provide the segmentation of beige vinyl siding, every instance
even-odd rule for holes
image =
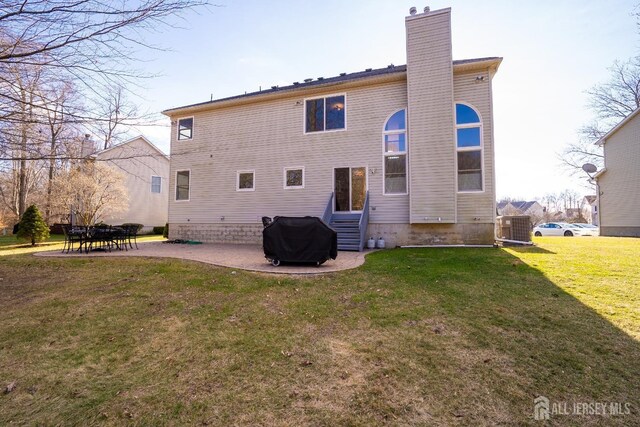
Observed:
[[[127,211],[111,215],[102,219],[106,224],[139,223],[147,227],[162,226],[167,222],[168,212],[169,182],[169,159],[141,139],[139,138],[96,155],[98,160],[109,160],[105,163],[125,175],[126,182],[129,198],[129,206]],[[151,179],[153,175],[161,177],[161,193],[151,193]]]
[[[411,200],[410,223],[422,223],[441,222],[452,223],[456,221],[456,190],[455,157],[453,117],[453,73],[451,41],[450,8],[430,14],[407,18],[407,85],[409,112],[408,119],[408,137],[411,142],[409,149],[410,179],[410,194]]]
[[[491,99],[491,75],[487,71],[459,74],[454,75],[454,96],[455,102],[463,102],[471,105],[480,113],[483,124],[482,132],[483,146],[483,192],[471,193],[457,193],[457,223],[494,222],[495,216],[494,148],[493,137],[493,123]],[[483,76],[485,81],[479,82],[475,81],[478,76]],[[456,145],[454,140],[452,144]]]
[[[640,114],[638,114],[618,130],[606,139],[604,146],[605,164],[606,171],[598,178],[600,193],[600,226],[604,229],[610,227],[640,227]]]
[[[333,168],[364,166],[368,168],[368,186],[370,193],[370,222],[408,223],[408,196],[383,196],[382,155],[382,130],[384,122],[392,112],[407,107],[406,83],[400,76],[397,81],[369,86],[351,87],[345,90],[326,88],[306,91],[295,96],[194,113],[194,138],[189,141],[176,141],[176,121],[182,116],[172,116],[169,223],[257,223],[262,215],[322,215],[333,187]],[[329,95],[346,93],[346,130],[304,134],[304,98]],[[189,202],[175,202],[175,170],[191,169],[191,189]],[[305,167],[305,188],[294,190],[283,189],[283,171],[284,167]],[[236,192],[236,174],[238,170],[255,170],[255,192]]]

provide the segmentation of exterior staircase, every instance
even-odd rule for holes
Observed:
[[[338,250],[347,251],[363,251],[365,243],[365,237],[368,225],[369,197],[367,192],[363,211],[358,213],[352,213],[332,212],[333,208],[333,193],[332,193],[328,204],[322,219],[332,228],[337,232],[338,246]]]
[[[358,213],[350,214],[346,214],[334,213],[331,217],[329,224],[337,233],[338,241],[338,250],[361,251],[360,242],[360,229],[359,225],[362,214]]]

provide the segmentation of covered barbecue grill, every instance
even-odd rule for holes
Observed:
[[[337,233],[319,218],[310,216],[304,217],[275,217],[272,223],[265,226],[263,233],[263,247],[265,256],[274,266],[278,266],[281,262],[313,263],[319,265],[330,259],[337,259]]]

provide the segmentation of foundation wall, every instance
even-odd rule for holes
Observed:
[[[387,248],[406,245],[489,244],[494,244],[494,224],[490,223],[480,224],[369,224],[366,236],[367,240],[371,235],[375,238],[384,237]],[[169,239],[183,239],[214,243],[262,244],[262,224],[186,224],[169,224]]]

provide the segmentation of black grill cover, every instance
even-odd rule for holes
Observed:
[[[318,217],[306,216],[308,217],[275,217],[272,223],[265,227],[263,231],[263,247],[265,255],[268,259],[275,259],[286,262],[318,262],[322,263],[330,258],[335,260],[337,256],[337,233]]]

